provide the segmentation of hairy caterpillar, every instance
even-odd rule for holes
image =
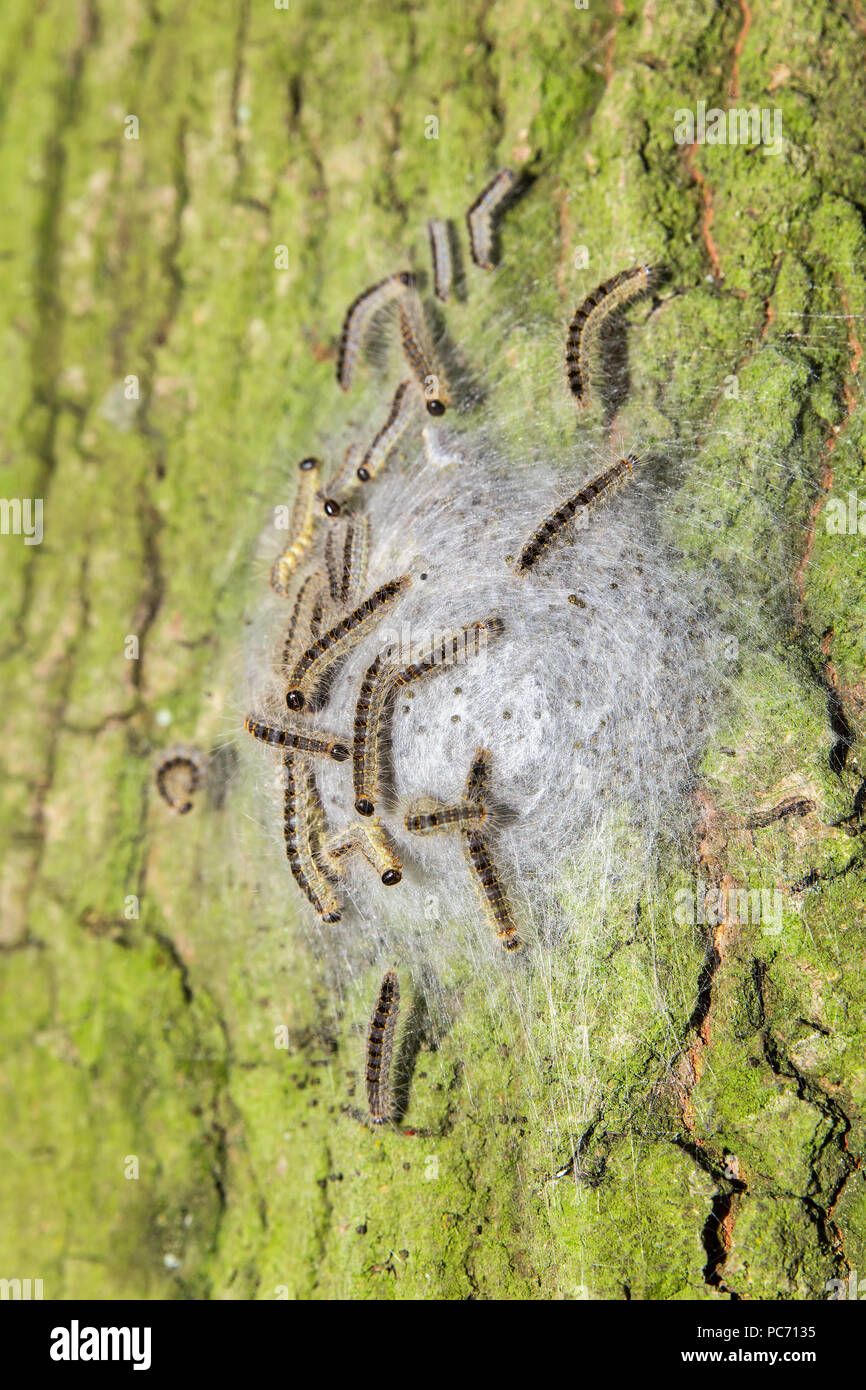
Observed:
[[[312,543],[315,525],[314,505],[321,465],[316,458],[305,458],[299,465],[299,480],[290,518],[287,546],[274,562],[271,570],[270,581],[272,589],[283,598],[288,596],[292,576]]]
[[[427,226],[434,280],[434,293],[441,302],[448,303],[451,292],[453,276],[453,268],[449,227],[446,222],[435,218],[428,221]]]
[[[244,728],[256,739],[271,746],[286,748],[305,753],[328,757],[337,762],[346,761],[350,755],[349,750],[346,746],[324,734],[296,729],[287,729],[274,726],[258,720],[251,716],[247,716],[244,722]]]
[[[393,692],[477,653],[481,636],[501,631],[501,622],[494,618],[475,622],[460,630],[444,634],[435,640],[416,662],[401,668],[378,655],[365,673],[356,708],[353,754],[353,782],[356,810],[359,815],[372,816],[379,793],[380,748],[384,732],[384,715]]]
[[[160,794],[172,810],[179,815],[188,814],[193,808],[193,797],[202,784],[205,768],[205,760],[198,750],[179,746],[168,751],[160,757],[154,771],[155,784]],[[179,800],[173,784],[181,780],[185,782],[182,791],[183,800]],[[183,772],[187,773],[185,779],[180,779],[177,774]]]
[[[311,692],[334,663],[350,650],[381,617],[381,610],[396,599],[412,582],[407,574],[383,584],[361,604],[311,644],[298,660],[290,676],[290,684],[285,697],[288,708],[296,712],[309,703]]]
[[[414,282],[410,272],[404,271],[389,275],[357,296],[350,306],[345,318],[338,352],[337,379],[342,389],[347,392],[351,387],[355,368],[365,332],[375,314],[388,303],[412,287]]]
[[[444,380],[440,372],[434,365],[433,357],[427,342],[427,336],[423,320],[423,311],[416,295],[405,305],[401,303],[399,307],[399,319],[402,349],[423,393],[426,410],[430,415],[438,417],[446,413],[447,395]]]
[[[476,750],[467,778],[465,789],[465,796],[468,803],[475,803],[483,801],[487,789],[491,762],[491,753],[489,749],[481,747]]]
[[[399,980],[395,971],[388,971],[382,981],[368,1028],[365,1071],[367,1100],[370,1119],[374,1125],[382,1125],[390,1119],[393,1112],[393,1104],[390,1086],[390,1068],[400,1000]]]
[[[591,506],[599,497],[625,478],[639,461],[634,455],[628,455],[584,486],[546,519],[522,548],[516,568],[518,573],[524,573],[532,567],[561,530],[580,508]]]
[[[522,944],[511,916],[497,873],[482,835],[477,830],[465,830],[466,847],[469,860],[482,889],[483,899],[488,916],[504,948],[509,951],[519,948]]]
[[[305,648],[314,634],[318,618],[324,599],[323,589],[324,579],[318,571],[304,579],[298,591],[283,644],[279,663],[281,671],[287,673],[293,669],[299,655]]]
[[[424,798],[415,802],[405,816],[405,827],[411,834],[424,835],[440,832],[460,830],[480,830],[487,817],[487,813],[483,802],[467,800],[450,805],[439,803],[431,799]]]
[[[483,270],[493,270],[494,217],[514,186],[515,180],[513,173],[506,168],[498,172],[473,203],[466,214],[472,258],[476,265]]]
[[[601,323],[614,311],[645,291],[651,282],[653,272],[649,266],[639,265],[609,278],[592,291],[580,304],[574,314],[568,329],[566,352],[566,371],[570,390],[581,406],[590,403],[587,364],[587,356]]]
[[[383,662],[382,654],[378,654],[365,672],[361,685],[355,711],[353,750],[353,779],[354,805],[357,813],[365,817],[373,817],[378,789],[379,755],[382,732],[381,725],[383,713],[392,689],[392,669]]]
[[[361,463],[357,470],[357,478],[364,483],[372,481],[386,461],[388,455],[412,422],[415,412],[416,394],[411,379],[402,382],[397,389],[387,419],[377,433],[364,455]]]
[[[324,922],[335,923],[341,920],[340,905],[320,867],[317,856],[324,823],[324,817],[313,770],[310,764],[303,758],[295,759],[291,753],[283,756],[284,800],[283,830],[286,854],[290,869],[296,882]]]
[[[394,886],[402,880],[402,863],[390,837],[377,817],[363,824],[354,822],[344,830],[336,833],[323,845],[323,857],[340,874],[343,870],[343,861],[350,854],[358,852],[373,866],[385,886]]]
[[[504,624],[498,617],[493,616],[483,620],[478,620],[457,631],[441,634],[415,662],[395,671],[392,679],[395,686],[405,686],[443,667],[455,665],[464,659],[478,654],[485,639],[502,634]]]

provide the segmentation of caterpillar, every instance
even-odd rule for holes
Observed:
[[[399,321],[403,353],[422,390],[426,409],[430,415],[438,417],[446,412],[447,392],[442,374],[435,369],[432,354],[427,343],[427,338],[420,301],[415,296],[408,306],[399,304]]]
[[[515,176],[509,169],[501,169],[473,203],[466,214],[472,258],[476,265],[483,270],[493,270],[494,230],[494,217],[514,186]]]
[[[465,789],[465,797],[467,802],[472,803],[482,802],[487,789],[491,757],[490,749],[478,748],[473,759],[467,778]]]
[[[416,394],[413,388],[413,383],[411,379],[402,382],[397,389],[387,418],[363,456],[362,462],[355,472],[359,482],[365,483],[373,480],[384,464],[389,454],[411,423],[415,412]]]
[[[365,332],[374,315],[389,302],[414,286],[411,272],[403,271],[389,275],[357,296],[348,309],[343,326],[337,361],[337,381],[345,392],[351,388],[355,367]]]
[[[424,677],[441,667],[454,665],[462,660],[479,652],[483,639],[501,634],[504,626],[499,617],[490,617],[484,620],[477,620],[461,629],[443,634],[434,641],[415,662],[395,671],[392,682],[396,686],[404,686]]]
[[[288,597],[292,576],[312,543],[315,525],[314,504],[321,465],[316,458],[305,458],[299,465],[299,480],[290,518],[288,540],[285,548],[273,563],[270,575],[271,588],[282,597]]]
[[[465,830],[466,847],[468,858],[482,889],[485,908],[503,946],[507,951],[518,949],[522,944],[508,907],[500,882],[485,841],[478,830]]]
[[[370,529],[368,519],[360,514],[346,518],[344,529],[330,532],[326,544],[326,559],[328,567],[330,592],[333,604],[342,611],[356,603],[365,582],[368,562]]]
[[[434,293],[441,302],[448,303],[451,292],[453,276],[453,268],[450,237],[450,229],[447,223],[439,219],[429,219],[427,226],[434,280]]]
[[[483,799],[486,791],[491,755],[488,749],[478,748],[471,764],[465,787],[464,800],[449,806],[426,798],[416,801],[405,816],[405,824],[408,831],[419,835],[454,830],[479,830],[488,818],[488,810]]]
[[[341,516],[344,503],[349,495],[358,485],[357,468],[361,450],[359,444],[350,444],[347,449],[341,466],[334,478],[328,486],[328,494],[319,493],[318,496],[326,516],[331,519]]]
[[[635,455],[628,455],[584,486],[546,519],[522,548],[516,568],[516,573],[524,573],[532,567],[561,530],[580,508],[590,506],[599,497],[627,476],[639,461]]]
[[[322,601],[322,575],[316,572],[305,579],[299,588],[284,641],[280,662],[280,670],[287,673],[293,668],[299,654],[306,646],[313,635],[317,611]]]
[[[449,806],[426,798],[415,802],[405,816],[405,826],[410,833],[421,835],[458,830],[479,830],[487,818],[486,808],[481,801],[462,801]]]
[[[283,756],[284,800],[284,839],[287,858],[294,879],[324,922],[335,923],[341,920],[340,906],[318,863],[317,850],[323,829],[324,817],[312,767],[305,759],[298,759],[296,764],[292,753]]]
[[[384,715],[391,695],[397,688],[411,684],[444,667],[452,665],[478,652],[480,634],[501,632],[502,626],[500,619],[492,618],[482,621],[477,621],[460,630],[444,634],[435,640],[416,662],[401,668],[378,655],[368,668],[363,679],[356,708],[353,750],[353,784],[355,812],[366,817],[373,816],[379,791],[380,750],[384,727]]]
[[[286,748],[305,753],[326,756],[337,762],[345,761],[350,757],[349,749],[343,744],[322,733],[277,727],[258,720],[251,716],[247,716],[244,722],[244,729],[258,740],[272,746]]]
[[[290,685],[285,697],[287,707],[294,712],[302,709],[309,701],[311,692],[332,665],[357,643],[381,617],[381,610],[396,599],[412,583],[408,575],[403,575],[379,587],[356,608],[313,642],[299,658],[290,676]]]
[[[601,323],[614,311],[646,290],[652,279],[652,268],[646,265],[639,265],[609,278],[592,291],[580,304],[574,314],[568,329],[566,351],[566,372],[570,390],[580,405],[588,405],[590,398],[587,365],[587,356]]]
[[[370,1119],[373,1125],[383,1125],[392,1117],[393,1103],[390,1085],[390,1068],[400,1000],[399,980],[395,971],[388,971],[382,981],[368,1029],[366,1054],[366,1092]]]
[[[323,855],[331,867],[338,873],[342,872],[345,858],[355,852],[360,853],[374,868],[385,886],[394,886],[402,880],[402,863],[388,834],[377,817],[364,824],[355,822],[326,842],[323,848]]]
[[[178,747],[168,751],[160,757],[154,771],[155,784],[159,793],[174,812],[179,815],[188,814],[193,808],[193,797],[202,784],[205,770],[205,762],[202,756],[197,750],[185,747]],[[173,793],[172,785],[177,779],[176,775],[181,769],[186,769],[187,775],[183,801],[177,799],[177,795]]]
[[[355,811],[365,817],[372,817],[375,809],[374,801],[377,794],[382,715],[391,691],[391,668],[383,662],[382,654],[378,654],[366,670],[361,685],[355,711],[353,749],[353,790]]]

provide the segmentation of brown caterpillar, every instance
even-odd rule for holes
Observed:
[[[387,419],[376,435],[363,457],[362,462],[355,472],[359,482],[366,483],[373,480],[384,464],[390,452],[396,445],[411,423],[415,412],[416,395],[410,378],[399,385],[393,399]]]
[[[346,518],[344,527],[330,531],[326,541],[325,551],[331,600],[335,607],[342,611],[356,603],[365,582],[368,562],[370,529],[368,518],[359,514]]]
[[[477,620],[461,629],[443,634],[435,640],[417,661],[395,671],[392,682],[396,686],[404,686],[424,677],[441,667],[455,665],[465,658],[478,654],[483,640],[490,636],[500,635],[503,630],[503,622],[497,617],[490,617],[484,620]]]
[[[284,798],[284,839],[287,858],[293,877],[324,922],[333,923],[341,920],[340,905],[319,866],[317,852],[324,825],[324,816],[312,767],[303,757],[296,761],[291,753],[283,756]]]
[[[427,226],[434,280],[434,293],[441,302],[446,303],[450,300],[453,277],[453,268],[449,225],[440,219],[429,219]]]
[[[497,874],[484,839],[477,830],[465,830],[466,847],[469,860],[481,886],[485,907],[489,918],[506,950],[517,950],[522,944],[513,921]]]
[[[479,801],[464,801],[451,805],[447,805],[425,798],[415,802],[405,817],[406,830],[414,834],[420,835],[459,830],[479,830],[486,821],[487,815],[485,806]]]
[[[374,868],[385,886],[394,886],[402,880],[402,863],[388,834],[377,817],[364,824],[353,823],[327,841],[323,849],[324,858],[337,873],[343,872],[345,858],[353,853],[360,853]]]
[[[297,661],[290,677],[290,685],[285,697],[289,710],[298,711],[307,704],[312,690],[334,663],[349,651],[381,617],[381,610],[396,599],[412,583],[408,575],[403,575],[381,586],[350,613],[312,643]]]
[[[406,829],[418,835],[454,830],[479,830],[488,818],[488,811],[484,801],[488,778],[491,755],[488,749],[478,748],[470,768],[465,787],[464,800],[450,806],[427,798],[416,801],[405,817]]]
[[[176,747],[163,754],[155,767],[154,776],[157,790],[172,810],[179,815],[188,814],[193,808],[193,797],[203,782],[206,764],[204,758],[197,750],[187,747]],[[187,770],[186,785],[183,791],[184,800],[179,800],[173,790],[173,783],[179,780],[176,775],[182,770]]]
[[[635,455],[628,455],[584,486],[546,519],[522,548],[516,568],[516,573],[524,573],[532,567],[556,536],[580,508],[590,506],[604,493],[628,476],[639,461]]]
[[[280,668],[284,671],[290,670],[293,666],[298,654],[308,643],[312,628],[313,615],[322,581],[321,575],[317,573],[307,577],[299,588],[291,614],[280,660]]]
[[[349,495],[358,485],[357,469],[361,453],[360,446],[352,443],[346,451],[342,465],[328,487],[327,495],[319,492],[318,496],[322,504],[325,515],[332,519],[341,515],[344,503]]]
[[[647,289],[652,280],[652,269],[645,265],[638,265],[606,280],[589,294],[580,304],[575,312],[568,329],[566,353],[566,370],[569,387],[580,405],[587,405],[590,399],[587,364],[587,356],[601,323],[614,311]]]
[[[371,1124],[383,1125],[392,1117],[393,1103],[390,1086],[390,1070],[399,1006],[400,995],[398,977],[394,971],[388,971],[382,981],[368,1028],[365,1071],[367,1100]]]
[[[465,795],[467,802],[474,803],[483,801],[487,790],[491,757],[490,749],[478,748],[476,752],[468,774],[465,789]]]
[[[274,562],[270,575],[270,583],[273,590],[282,597],[288,597],[292,576],[312,543],[315,525],[314,505],[321,465],[316,458],[306,458],[299,465],[299,480],[290,518],[287,545]]]
[[[427,335],[423,319],[423,311],[416,295],[407,305],[399,304],[399,320],[403,353],[421,388],[426,409],[430,415],[438,417],[445,413],[447,401],[447,389],[441,373],[435,368],[432,354],[427,343]]]
[[[473,203],[466,214],[472,258],[476,265],[483,270],[493,270],[494,217],[514,186],[515,176],[509,169],[499,171]]]
[[[444,634],[431,645],[418,661],[402,668],[378,655],[368,668],[363,679],[356,708],[353,750],[353,785],[356,813],[366,817],[373,816],[379,793],[380,750],[384,727],[383,719],[392,692],[477,653],[481,634],[501,632],[502,625],[499,619],[492,618],[482,621],[477,621],[460,630]]]
[[[413,278],[407,270],[389,275],[356,297],[348,309],[344,322],[338,354],[337,379],[341,388],[346,392],[351,388],[355,367],[365,332],[375,314],[389,302],[414,286]]]
[[[258,740],[271,746],[280,747],[309,754],[325,756],[339,762],[346,761],[350,757],[349,749],[343,744],[332,739],[328,736],[311,730],[287,729],[274,726],[258,720],[251,716],[247,716],[244,722],[244,729]]]
[[[391,691],[391,668],[383,662],[381,654],[377,655],[364,673],[356,706],[353,745],[353,787],[355,811],[365,817],[373,817],[375,808],[373,799],[377,796],[382,714]]]

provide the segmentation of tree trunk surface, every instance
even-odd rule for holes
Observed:
[[[866,1265],[863,1105],[866,1079],[861,747],[866,601],[862,346],[866,309],[866,9],[847,3],[537,4],[260,4],[6,0],[0,22],[2,461],[4,497],[43,500],[42,543],[3,529],[3,569],[2,1186],[3,1275],[43,1279],[45,1298],[817,1298]],[[582,292],[644,256],[665,263],[665,278],[629,358],[630,391],[614,418],[616,438],[678,439],[681,469],[669,492],[684,564],[741,555],[743,613],[788,588],[791,614],[770,660],[732,650],[732,704],[698,780],[693,860],[715,885],[779,887],[783,906],[777,931],[732,916],[692,926],[614,909],[596,946],[596,1019],[604,1063],[564,1107],[551,1058],[535,1059],[531,1084],[517,1031],[507,1047],[469,1000],[447,1035],[420,1048],[402,1124],[377,1133],[361,1126],[363,1033],[376,982],[362,981],[335,1007],[293,924],[293,892],[264,865],[238,755],[246,623],[265,576],[255,546],[275,501],[287,501],[287,461],[317,451],[337,407],[334,352],[345,307],[364,286],[423,252],[427,216],[457,219],[499,166],[528,166],[537,177],[502,224],[509,279],[489,278],[478,306],[457,305],[455,336],[482,372],[556,350]],[[700,105],[781,113],[779,145],[676,142],[677,120]],[[174,817],[154,789],[153,760],[175,741],[210,753],[208,781],[189,816]],[[695,881],[673,848],[659,870],[670,889]],[[649,977],[667,981],[664,1017],[646,998]],[[554,986],[563,1009],[576,985],[578,962]],[[529,377],[525,409],[546,429]],[[854,526],[828,524],[837,498]]]

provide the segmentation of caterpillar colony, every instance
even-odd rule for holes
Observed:
[[[458,227],[436,218],[427,224],[433,275],[406,269],[384,275],[349,305],[337,351],[337,383],[347,393],[361,386],[369,430],[315,445],[325,461],[306,455],[298,466],[289,526],[276,557],[270,539],[270,585],[247,712],[248,746],[266,778],[280,778],[275,803],[259,795],[259,818],[281,841],[313,948],[338,992],[380,980],[366,1066],[370,1123],[388,1120],[387,1071],[396,1017],[397,971],[411,982],[443,1036],[469,991],[480,991],[496,1015],[504,992],[530,1018],[559,951],[579,951],[589,924],[614,894],[636,892],[652,870],[656,843],[675,821],[708,728],[706,681],[691,678],[703,638],[694,591],[686,593],[653,529],[651,488],[638,441],[607,442],[607,454],[572,448],[565,482],[532,445],[515,449],[484,420],[484,392],[446,336],[439,305],[465,298],[498,267],[498,222],[521,195],[521,179],[502,169],[466,212],[470,257],[458,259]],[[552,365],[574,417],[587,413],[599,325],[650,287],[654,276],[642,265],[613,276],[582,301],[564,333],[566,362]]]

